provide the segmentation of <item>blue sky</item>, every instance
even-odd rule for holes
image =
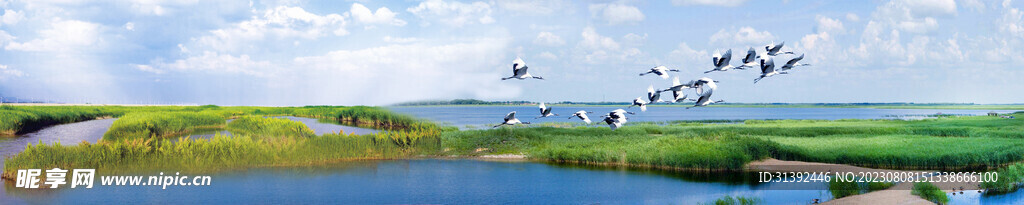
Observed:
[[[721,81],[713,98],[734,102],[895,102],[1024,103],[1024,11],[1020,1],[941,0],[875,1],[755,1],[729,0],[613,1],[508,0],[350,1],[269,0],[265,1],[136,0],[94,1],[50,0],[0,0],[0,96],[43,99],[67,102],[256,105],[379,105],[418,100],[473,98],[489,100],[572,101],[627,101],[645,94],[647,86],[664,87],[672,81],[637,74],[659,64],[683,71],[672,74],[684,80],[708,77]],[[758,72],[753,70],[710,73],[712,53],[732,48],[737,60],[750,46],[761,47],[772,42],[786,42],[785,50],[806,54],[806,67],[753,84]],[[525,59],[534,75],[544,76],[547,80],[498,80],[511,74],[510,63],[517,55]]]

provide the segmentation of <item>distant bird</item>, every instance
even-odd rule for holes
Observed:
[[[797,66],[810,66],[810,64],[800,64],[797,62],[801,60],[804,58],[804,54],[801,54],[800,56],[793,58],[786,62],[780,69],[782,71],[784,71],[792,69]]]
[[[530,78],[539,79],[543,80],[543,78],[539,76],[533,76],[530,74],[528,72],[526,64],[521,58],[517,57],[513,62],[512,69],[513,67],[513,76],[502,78],[502,80],[513,79],[513,78],[522,80]]]
[[[642,111],[646,111],[646,104],[647,106],[648,102],[644,101],[642,97],[637,97],[639,98],[634,99],[633,104],[629,106],[630,108],[635,106],[639,106],[641,110]]]
[[[641,76],[652,73],[655,74],[664,79],[666,79],[670,76],[668,76],[668,71],[679,72],[679,70],[673,69],[668,69],[667,67],[663,66],[657,66],[652,68],[651,67],[650,71],[643,73],[638,74]]]
[[[576,112],[571,116],[567,119],[571,119],[574,117],[578,118],[588,124],[592,123],[591,122],[591,121],[586,114],[590,113],[594,113],[592,112],[588,112],[584,110],[581,110]]]
[[[553,108],[548,107],[547,108],[543,102],[541,103],[540,103],[539,107],[541,115],[541,116],[535,118],[535,119],[552,116],[558,116],[558,114],[555,114],[551,113],[552,109]]]
[[[615,110],[614,110],[608,114],[603,116],[604,118],[602,121],[609,125],[612,131],[616,130],[617,128],[621,127],[627,122],[626,113],[631,114],[636,114],[632,112],[628,112],[622,109],[617,109]]]
[[[793,54],[793,52],[782,52],[780,53],[781,49],[784,45],[784,41],[778,44],[774,44],[774,42],[765,46],[766,54],[769,56],[775,56],[779,54],[789,54]]]
[[[738,69],[754,68],[758,66],[758,60],[757,62],[758,57],[756,52],[754,48],[750,47],[746,55],[742,60],[743,64],[735,68]]]
[[[696,82],[697,81],[691,81],[686,84],[681,84],[678,77],[677,77],[673,79],[673,82],[672,87],[670,87],[666,89],[659,91],[662,92],[671,91],[673,95],[673,99],[672,103],[677,103],[686,99],[687,95],[682,91],[685,89],[692,88]]]
[[[735,67],[729,64],[731,60],[732,57],[731,48],[724,53],[715,53],[712,58],[713,62],[713,65],[716,67],[711,70],[707,71],[704,73],[708,73],[716,71],[726,71]]]
[[[648,95],[647,93],[649,104],[653,104],[657,102],[664,102],[664,101],[660,99],[660,92],[655,90],[653,86],[654,85],[650,85],[648,89]]]
[[[761,73],[760,77],[756,78],[754,81],[755,84],[759,81],[764,78],[782,74],[788,74],[787,72],[783,72],[777,71],[776,72],[774,63],[773,58],[769,58],[766,62],[765,59],[761,59]]]
[[[493,127],[494,128],[501,127],[499,126],[506,125],[525,124],[531,124],[528,122],[522,122],[515,117],[516,112],[514,111],[507,114],[504,119],[504,122]]]

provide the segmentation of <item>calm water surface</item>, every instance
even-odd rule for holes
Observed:
[[[767,204],[806,204],[815,198],[827,200],[831,197],[827,191],[813,190],[771,190],[772,183],[755,183],[753,175],[741,173],[720,173],[712,176],[687,173],[581,167],[529,162],[494,162],[470,160],[406,160],[351,162],[321,167],[289,168],[260,168],[212,175],[212,186],[196,187],[168,187],[165,191],[159,187],[141,186],[97,186],[92,189],[27,190],[16,188],[9,181],[4,187],[7,200],[0,202],[57,203],[154,203],[170,202],[188,204],[195,203],[286,204],[303,203],[386,204],[547,204],[553,202],[571,204],[620,203],[667,204],[692,204],[712,201],[726,195],[762,198]],[[819,184],[822,190],[826,184]]]
[[[379,130],[342,125],[339,123],[332,120],[299,117],[287,116],[274,116],[274,118],[283,118],[301,122],[314,131],[315,135],[321,135],[329,133],[338,133],[340,130],[347,134],[352,133],[359,135],[377,133]],[[233,136],[230,132],[224,129],[204,129],[198,130],[182,136],[189,136],[192,138],[202,138],[206,139],[214,137],[217,134],[228,136]],[[230,123],[232,120],[228,120]]]
[[[92,189],[47,189],[29,190],[13,187],[13,182],[6,181],[1,188],[0,204],[105,203],[199,203],[315,203],[340,202],[348,204],[442,203],[467,204],[533,204],[556,201],[573,204],[607,203],[692,204],[712,201],[725,195],[761,198],[768,204],[805,204],[815,198],[826,200],[831,198],[824,184],[815,184],[821,189],[785,190],[777,189],[781,184],[757,183],[753,175],[744,173],[728,173],[702,174],[660,171],[572,166],[531,162],[494,162],[467,160],[406,160],[350,162],[318,167],[286,168],[260,168],[214,174],[211,187],[169,187],[165,190],[148,186],[97,186]],[[699,120],[720,119],[877,119],[908,115],[951,114],[981,115],[991,110],[866,109],[854,108],[703,108],[687,110],[680,107],[650,107],[647,111],[631,117],[631,121]],[[392,110],[460,126],[495,124],[509,111],[518,111],[520,120],[538,122],[576,122],[567,118],[568,114],[582,109],[595,111],[593,118],[618,107],[555,107],[554,111],[564,116],[536,120],[531,118],[539,114],[535,107],[396,107]],[[97,142],[116,119],[103,119],[54,126],[14,138],[0,138],[0,154],[7,156],[22,151],[26,144],[39,142],[73,144],[83,141]],[[975,193],[951,196],[951,204],[1024,204],[1024,192],[993,196],[985,196]],[[343,132],[360,134],[373,133],[377,130],[340,125],[330,121],[297,117],[282,117],[304,123],[318,134]],[[207,130],[190,134],[196,137],[208,137],[215,133],[231,134],[221,130]]]
[[[40,141],[45,144],[52,144],[55,142],[60,142],[65,145],[70,145],[77,144],[83,141],[87,141],[90,143],[96,143],[105,133],[116,119],[100,119],[81,122],[57,125],[45,128],[35,132],[13,137],[0,137],[0,165],[9,156],[20,152],[24,150],[27,144],[38,144]]]
[[[705,107],[690,109],[682,107],[648,107],[646,112],[642,112],[636,107],[631,108],[607,106],[569,107],[554,106],[552,112],[561,115],[537,119],[533,118],[540,116],[539,108],[532,106],[424,106],[420,107],[388,107],[394,111],[461,127],[468,125],[473,126],[492,125],[501,123],[504,116],[511,111],[517,111],[517,116],[521,121],[532,122],[581,122],[577,119],[567,119],[571,114],[580,110],[592,111],[595,113],[587,115],[593,120],[615,109],[623,108],[637,114],[628,116],[630,122],[653,121],[698,120],[735,120],[758,119],[821,119],[825,120],[848,119],[883,119],[906,118],[918,118],[922,115],[928,115],[940,113],[947,114],[970,115],[983,115],[991,111],[1002,113],[1009,113],[1015,111],[1001,110],[955,110],[933,109],[882,109],[860,108],[739,108]]]

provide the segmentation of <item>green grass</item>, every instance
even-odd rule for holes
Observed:
[[[66,146],[34,145],[36,151],[22,153],[9,160],[5,170],[12,167],[68,165],[111,166],[129,169],[164,163],[196,168],[260,166],[325,161],[351,158],[408,157],[412,147],[416,154],[473,156],[489,154],[525,154],[534,159],[593,164],[611,164],[699,170],[738,170],[751,161],[771,157],[780,159],[849,164],[875,168],[960,170],[967,169],[991,169],[1024,160],[1024,114],[1016,114],[1018,120],[984,116],[970,117],[946,117],[924,120],[748,120],[735,124],[713,124],[685,121],[654,123],[632,123],[614,132],[603,126],[580,126],[568,123],[552,123],[539,127],[505,127],[497,129],[459,131],[374,107],[313,106],[272,108],[268,107],[173,106],[155,107],[119,107],[85,106],[48,110],[37,107],[15,106],[1,109],[18,115],[17,119],[34,119],[26,114],[53,112],[51,118],[64,123],[98,115],[120,116],[99,144]],[[172,136],[195,128],[223,126],[226,118],[239,118],[227,127],[240,136],[257,136],[249,140],[230,138],[197,143],[213,143],[207,152],[220,153],[224,156],[202,155],[211,158],[192,163],[173,159],[174,154],[189,155],[188,147],[164,155],[153,150],[172,150],[161,140],[144,141],[158,137]],[[365,136],[332,135],[314,136],[300,123],[284,119],[267,119],[248,115],[274,116],[283,115],[312,117],[391,131]],[[108,155],[100,149],[122,150],[121,155]],[[23,122],[10,129],[24,130],[29,124]],[[313,150],[326,153],[305,153]],[[278,136],[304,136],[283,138]]]
[[[360,135],[330,134],[305,138],[287,138],[265,139],[240,135],[229,137],[218,135],[211,139],[183,139],[171,144],[166,138],[160,143],[153,143],[140,138],[115,141],[105,141],[98,144],[83,143],[71,146],[65,146],[60,144],[46,145],[29,145],[25,151],[6,160],[4,178],[13,177],[13,170],[40,167],[69,169],[78,168],[96,168],[108,173],[137,172],[151,170],[179,170],[185,172],[201,172],[248,167],[301,165],[351,159],[388,159],[401,158],[437,152],[440,142],[436,132],[412,131],[393,131],[378,134]]]
[[[75,122],[98,118],[99,117],[119,115],[123,113],[117,110],[95,107],[48,107],[18,106],[2,105],[0,109],[0,123],[0,135],[10,135],[21,134],[37,130],[43,127],[50,125]]]
[[[506,128],[487,130],[476,130],[444,133],[442,145],[447,148],[451,148],[450,154],[469,155],[519,153],[525,153],[534,158],[556,161],[588,163],[611,163],[709,170],[739,169],[749,161],[769,157],[771,151],[777,144],[764,140],[731,136],[699,135],[683,132],[678,128],[649,125],[639,125],[612,132],[606,128],[581,127],[568,129],[543,127],[537,128]],[[476,153],[477,148],[487,148],[487,153]]]
[[[915,182],[912,190],[912,194],[919,196],[929,201],[936,202],[942,204],[946,204],[949,200],[947,194],[933,184],[929,182]]]
[[[28,146],[25,151],[6,159],[4,165],[4,178],[10,178],[13,170],[36,167],[58,167],[67,169],[78,167],[97,168],[116,173],[160,169],[172,169],[186,171],[202,171],[261,166],[286,166],[354,159],[385,159],[402,158],[438,153],[440,149],[440,132],[453,128],[444,128],[403,115],[393,113],[381,108],[367,107],[298,107],[286,108],[194,106],[187,107],[131,108],[117,120],[99,143],[95,144],[84,143],[68,146],[57,143],[50,145],[37,144]],[[302,123],[285,119],[267,118],[248,116],[253,114],[272,115],[297,115],[319,117],[323,119],[354,122],[365,125],[369,124],[389,131],[365,135],[329,134],[317,136]],[[174,143],[165,138],[156,138],[174,135],[198,128],[224,126],[226,118],[238,118],[228,125],[235,137],[217,136],[211,139],[195,139],[183,138]],[[84,107],[67,107],[72,110]]]
[[[987,193],[994,194],[1008,193],[1016,191],[1020,188],[1022,182],[1024,182],[1024,163],[1016,163],[997,170],[998,178],[996,181],[981,183],[981,188],[987,190]]]
[[[868,182],[846,181],[833,180],[829,182],[829,191],[833,198],[833,199],[837,199],[850,196],[881,190],[887,189],[895,185],[895,183],[881,182]]]
[[[623,164],[705,170],[737,170],[750,161],[770,157],[781,159],[848,164],[877,168],[958,170],[973,169],[992,169],[1008,163],[1024,160],[1024,138],[1018,133],[1024,126],[1024,121],[983,116],[973,117],[954,117],[913,121],[891,120],[778,120],[774,121],[748,120],[741,124],[709,124],[684,122],[661,126],[656,123],[632,123],[614,132],[602,126],[565,128],[539,127],[524,127],[448,132],[444,133],[442,145],[450,150],[443,154],[470,155],[522,153],[536,159],[601,164]]]
[[[180,111],[176,112],[138,112],[126,114],[114,122],[107,132],[103,135],[103,140],[110,141],[116,141],[126,139],[142,139],[159,138],[183,134],[197,128],[223,127],[225,123],[225,119],[220,115],[208,112],[201,112]]]
[[[244,116],[234,120],[227,125],[227,130],[231,131],[234,134],[256,137],[270,138],[277,137],[310,137],[315,135],[314,132],[301,122],[286,119],[276,118],[268,118],[260,116]]]
[[[909,169],[971,170],[994,168],[1006,163],[1024,160],[1024,140],[1013,138],[983,137],[941,137],[921,135],[860,135],[835,135],[816,137],[762,137],[782,144],[783,153],[793,153],[793,155],[777,157],[783,159],[847,164],[880,168]]]
[[[761,199],[753,197],[743,197],[741,196],[737,197],[733,197],[726,195],[712,202],[705,204],[712,205],[750,205],[763,204],[763,201]],[[703,202],[699,204],[704,204]]]

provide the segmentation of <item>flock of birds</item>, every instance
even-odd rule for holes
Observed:
[[[731,70],[743,70],[757,66],[761,71],[760,76],[754,79],[755,84],[765,78],[784,74],[798,66],[809,66],[809,64],[802,64],[798,62],[804,58],[803,54],[792,58],[777,69],[773,59],[779,55],[796,55],[792,52],[782,52],[784,42],[777,44],[773,43],[764,46],[765,54],[760,56],[754,47],[750,47],[745,57],[741,59],[741,65],[737,66],[731,65],[732,53],[731,48],[723,53],[717,52],[712,56],[713,68],[703,73],[720,72]],[[711,101],[711,96],[717,88],[718,81],[705,77],[683,83],[675,76],[671,87],[659,90],[650,85],[646,97],[637,97],[628,108],[637,107],[644,113],[647,105],[661,102],[672,103],[681,103],[687,100],[694,101],[694,105],[685,109],[707,106],[711,104],[724,102],[723,100]],[[635,112],[629,112],[623,109],[616,109],[602,116],[602,122],[607,124],[613,131],[622,126],[627,122],[626,114],[635,115]],[[513,76],[502,78],[502,80],[515,79],[545,79],[540,76],[534,76],[529,73],[526,64],[522,59],[517,57],[512,63]],[[665,79],[669,78],[669,72],[681,72],[676,69],[671,69],[665,66],[657,66],[639,75],[644,76],[648,74],[653,74]],[[516,112],[512,111],[505,116],[503,123],[493,126],[496,128],[504,125],[531,124],[527,122],[523,122],[516,118]],[[594,113],[585,110],[581,110],[572,114],[568,119],[577,118],[588,124],[592,122],[587,114]],[[539,104],[540,114],[536,119],[559,115],[552,113],[552,107],[547,107],[543,102]],[[684,91],[691,88],[695,90],[698,99],[690,99]],[[661,99],[661,92],[672,92],[672,100],[666,101]]]

